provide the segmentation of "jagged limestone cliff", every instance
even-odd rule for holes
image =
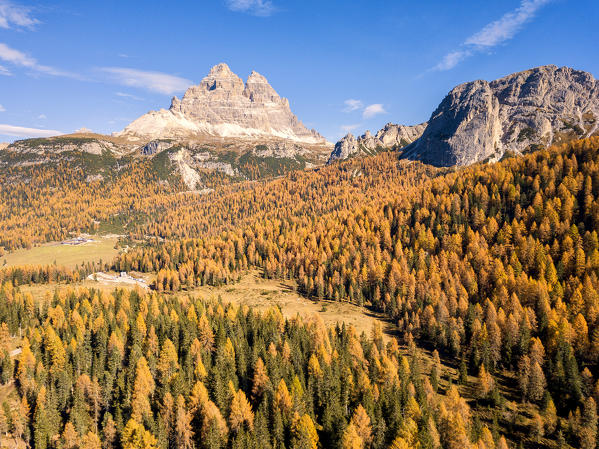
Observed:
[[[468,165],[476,162],[498,160],[508,151],[518,154],[527,150],[575,138],[585,137],[597,133],[599,122],[599,82],[589,73],[568,68],[548,65],[513,74],[491,82],[480,80],[459,85],[450,92],[433,113],[421,138],[406,148],[403,153],[404,157],[416,159],[438,166]]]
[[[374,136],[368,131],[363,135],[357,138],[350,133],[348,134],[337,143],[328,160],[329,164],[335,161],[342,160],[357,156],[374,154],[384,149],[400,149],[413,142],[421,136],[426,127],[426,123],[413,126],[398,125],[389,123],[379,131]]]
[[[206,136],[233,137],[271,137],[311,144],[325,144],[326,140],[314,130],[307,129],[290,110],[288,100],[279,96],[264,77],[253,71],[245,83],[222,62],[211,69],[210,73],[197,85],[189,88],[181,99],[174,97],[168,110],[151,111],[137,119],[116,135],[138,140],[150,140],[160,138],[189,138]]]

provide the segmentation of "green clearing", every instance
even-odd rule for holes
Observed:
[[[53,242],[29,249],[20,249],[7,254],[0,258],[0,266],[39,265],[50,265],[54,264],[70,268],[74,268],[84,262],[97,262],[101,260],[104,262],[110,261],[119,253],[114,247],[117,241],[117,237],[112,237],[92,236],[93,242],[76,245],[64,245],[59,242]]]

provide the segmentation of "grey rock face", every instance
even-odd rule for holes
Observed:
[[[341,139],[341,140],[336,143],[334,148],[330,155],[327,165],[339,160],[344,160],[359,154],[360,152],[357,139],[350,132]]]
[[[480,80],[459,85],[450,92],[433,113],[428,125],[421,138],[404,149],[403,156],[439,166],[466,165],[481,161],[497,161],[508,151],[519,154],[538,145],[546,146],[575,138],[585,137],[597,133],[599,122],[599,83],[591,74],[565,67],[560,68],[550,65],[513,74],[492,82]]]
[[[274,142],[268,145],[259,145],[253,148],[252,153],[257,156],[263,158],[269,157],[290,158],[294,158],[297,156],[311,155],[311,151],[303,146],[292,142],[282,140],[280,141]]]
[[[426,123],[413,126],[398,125],[389,123],[379,130],[374,137],[368,130],[364,135],[356,138],[350,133],[337,142],[329,158],[327,164],[340,160],[344,160],[355,156],[375,154],[383,149],[399,149],[413,142],[421,136],[427,125]]]
[[[140,151],[143,155],[152,155],[160,152],[171,147],[174,144],[170,141],[152,140],[142,147]]]
[[[152,111],[137,119],[116,135],[136,139],[176,138],[200,136],[241,137],[274,137],[309,143],[326,143],[325,139],[315,131],[307,129],[290,110],[288,100],[279,96],[264,77],[253,71],[245,83],[223,63],[212,68],[210,72],[198,85],[190,87],[181,99],[173,98],[169,110]]]
[[[381,146],[385,148],[393,148],[397,149],[402,148],[419,138],[423,133],[427,126],[427,122],[412,126],[399,125],[388,123],[385,127],[378,131],[373,140],[364,143],[369,149],[377,146]]]

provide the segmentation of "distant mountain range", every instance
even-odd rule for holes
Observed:
[[[356,138],[350,133],[348,134],[337,143],[327,163],[331,163],[338,160],[343,160],[352,157],[375,154],[381,151],[391,149],[398,150],[408,145],[418,139],[423,133],[427,126],[427,123],[411,126],[399,125],[388,123],[385,127],[378,131],[374,136],[368,131],[363,135]]]
[[[0,166],[29,165],[64,160],[74,160],[85,165],[81,168],[90,172],[89,180],[97,180],[112,173],[116,166],[122,167],[137,158],[151,158],[158,171],[165,176],[172,172],[179,174],[190,190],[202,190],[205,186],[205,179],[211,173],[233,181],[282,175],[289,171],[308,168],[325,164],[333,145],[314,130],[307,129],[290,110],[288,100],[279,96],[262,75],[252,72],[245,84],[226,64],[217,64],[198,85],[189,88],[181,99],[174,97],[168,110],[151,111],[135,120],[121,131],[110,136],[93,133],[87,130],[56,137],[20,140],[8,145],[0,145]],[[87,157],[81,158],[73,153],[82,152]]]
[[[12,145],[0,144],[0,167],[40,164],[68,159],[85,162],[91,181],[106,175],[106,164],[120,169],[137,158],[151,158],[155,167],[162,173],[178,173],[191,190],[204,189],[207,172],[233,180],[253,179],[281,175],[289,171],[315,167],[349,158],[372,155],[382,151],[396,150],[402,158],[418,160],[437,166],[461,166],[483,161],[490,162],[501,159],[507,153],[520,154],[530,150],[599,133],[599,83],[591,74],[565,67],[544,66],[513,74],[491,82],[479,80],[461,84],[451,91],[432,114],[428,122],[412,126],[388,124],[374,135],[368,131],[358,137],[348,134],[333,146],[316,131],[306,128],[291,111],[288,100],[279,96],[262,75],[252,72],[245,83],[224,64],[217,64],[198,85],[190,87],[181,99],[173,98],[169,109],[148,112],[112,136],[91,133],[87,130],[64,136],[16,141]],[[78,152],[86,154],[84,158],[76,156]]]

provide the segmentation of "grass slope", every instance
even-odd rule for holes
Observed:
[[[114,247],[118,238],[114,237],[107,237],[93,236],[94,242],[87,243],[73,246],[69,245],[63,245],[59,242],[53,242],[29,249],[20,249],[5,255],[0,259],[0,265],[5,266],[34,265],[48,265],[55,264],[59,266],[64,266],[68,268],[73,268],[77,265],[81,266],[82,262],[105,261],[110,261],[119,253]]]

